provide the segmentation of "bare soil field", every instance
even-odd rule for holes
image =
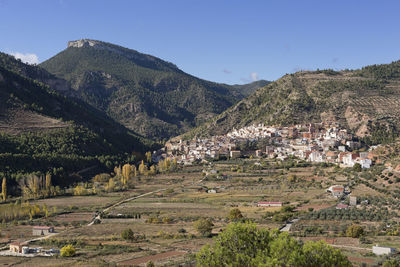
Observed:
[[[60,222],[64,222],[83,221],[91,221],[95,213],[91,212],[77,212],[75,213],[69,213],[61,214],[55,217],[54,220]]]
[[[154,255],[137,258],[125,261],[120,262],[117,264],[122,265],[139,265],[144,264],[150,261],[155,262],[178,256],[184,255],[188,252],[182,251],[169,251],[171,252],[167,252]]]

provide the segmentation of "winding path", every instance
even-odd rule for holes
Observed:
[[[103,213],[124,203],[140,198],[146,196],[166,190],[166,188],[161,189],[157,190],[142,194],[142,195],[137,196],[128,198],[120,201],[104,209],[101,213]],[[93,225],[96,219],[97,219],[101,220],[100,215],[99,213],[98,215],[94,217],[90,223],[87,225],[89,226]]]

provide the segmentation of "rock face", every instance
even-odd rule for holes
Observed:
[[[94,40],[84,39],[80,39],[82,40],[69,41],[68,44],[68,48],[71,47],[76,47],[78,48],[86,46],[92,46],[92,47],[99,44],[99,42],[97,42]]]

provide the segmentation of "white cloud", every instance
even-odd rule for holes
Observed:
[[[21,59],[22,62],[30,64],[37,64],[39,63],[39,59],[37,55],[35,54],[29,53],[25,53],[25,54],[18,52],[14,52],[16,53],[10,53],[17,59]]]
[[[254,72],[253,71],[250,75],[252,81],[256,81],[259,80],[258,73]]]

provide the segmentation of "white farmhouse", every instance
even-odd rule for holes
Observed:
[[[372,250],[374,254],[379,255],[389,255],[393,253],[395,253],[396,249],[395,248],[387,247],[373,246]]]

